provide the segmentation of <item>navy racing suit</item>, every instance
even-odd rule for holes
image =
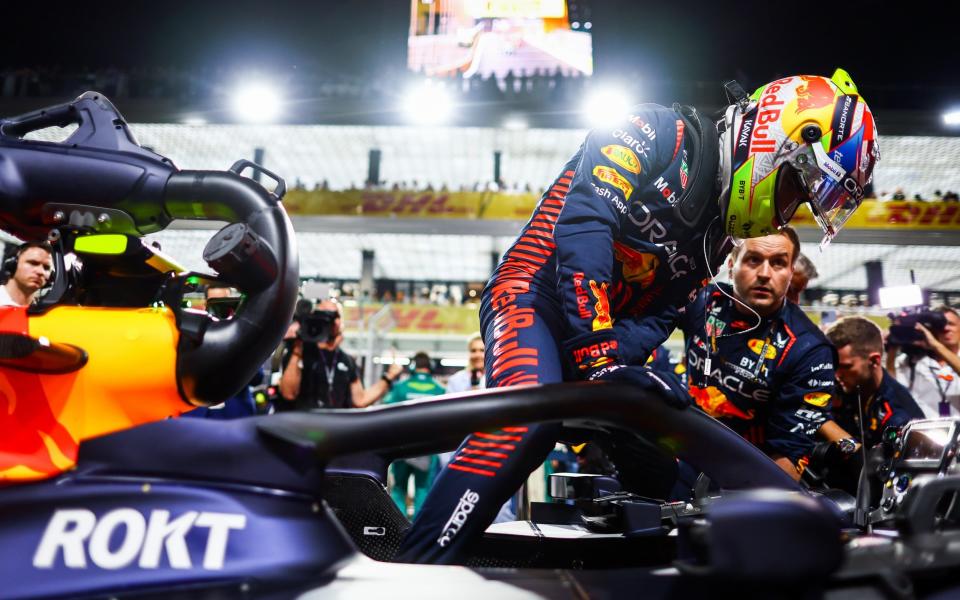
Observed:
[[[863,432],[863,442],[869,449],[881,442],[884,430],[889,427],[900,428],[913,420],[925,418],[923,411],[918,405],[908,390],[891,375],[884,370],[879,390],[870,397],[863,398],[864,406],[858,407],[860,399],[856,393],[849,394],[841,393],[839,408],[835,409],[837,423],[847,431],[859,437],[861,432],[860,417],[861,409],[864,417]]]
[[[685,335],[685,355],[689,390],[699,407],[728,426],[769,455],[789,457],[801,474],[809,462],[818,429],[830,416],[830,406],[835,387],[834,374],[835,351],[825,336],[794,303],[785,301],[779,311],[757,322],[757,316],[739,311],[731,298],[733,291],[728,284],[713,284],[700,291],[694,301],[682,311],[678,322]]]
[[[689,302],[709,278],[705,255],[717,266],[727,239],[721,230],[715,185],[718,161],[703,161],[697,171],[710,180],[700,219],[694,225],[675,217],[674,206],[692,180],[690,173],[700,140],[717,135],[712,123],[687,119],[676,110],[649,103],[635,107],[628,120],[607,129],[594,129],[541,198],[530,219],[503,258],[481,296],[481,328],[486,348],[485,367],[488,387],[546,383],[584,379],[609,365],[626,364],[626,355],[644,360],[667,337],[660,330],[648,329],[641,317],[668,312]],[[398,560],[412,562],[452,563],[459,559],[468,543],[481,535],[501,505],[555,446],[558,425],[531,425],[469,435],[440,476],[401,547]]]

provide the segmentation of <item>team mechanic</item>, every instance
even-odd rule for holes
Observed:
[[[834,349],[825,336],[797,305],[785,300],[801,245],[796,233],[789,225],[773,235],[745,240],[733,248],[728,265],[732,287],[721,283],[709,285],[697,294],[696,300],[682,310],[678,322],[685,335],[685,355],[690,393],[700,408],[732,429],[765,452],[795,479],[799,478],[809,462],[819,429],[831,419],[829,409],[834,387]]]
[[[686,405],[690,398],[674,376],[638,366],[665,339],[670,330],[642,318],[665,314],[692,301],[727,254],[730,236],[749,237],[768,235],[786,225],[802,202],[807,201],[826,236],[831,238],[860,203],[878,155],[874,117],[847,74],[839,69],[832,78],[796,75],[767,84],[748,97],[736,83],[726,85],[733,101],[719,125],[705,119],[692,107],[637,105],[628,119],[614,128],[592,130],[539,202],[530,219],[503,258],[484,291],[480,310],[488,387],[580,380],[619,379],[664,392],[673,404]],[[555,445],[557,425],[530,425],[474,433],[466,439],[439,478],[399,550],[398,561],[448,563],[459,561],[470,541],[480,536],[499,508]]]

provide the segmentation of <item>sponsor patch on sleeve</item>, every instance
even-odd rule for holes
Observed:
[[[754,353],[759,355],[762,352],[764,352],[764,359],[772,359],[776,357],[776,348],[771,344],[765,344],[762,340],[756,339],[750,339],[748,342],[748,346]]]
[[[633,185],[614,168],[598,165],[593,168],[592,174],[601,182],[613,186],[622,192],[624,197],[624,201],[628,201],[633,190]]]
[[[641,165],[637,156],[631,149],[621,145],[608,145],[601,148],[601,153],[611,161],[617,165],[632,173],[637,174],[641,173]]]
[[[814,406],[821,408],[826,407],[832,397],[829,393],[821,392],[810,392],[812,393],[805,394],[803,398],[805,402]]]

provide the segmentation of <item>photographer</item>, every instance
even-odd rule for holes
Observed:
[[[336,301],[328,299],[320,302],[311,310],[308,303],[299,303],[296,317],[287,334],[287,348],[282,359],[283,370],[279,385],[281,398],[286,401],[279,404],[278,410],[306,410],[316,408],[364,408],[374,403],[387,393],[403,369],[398,364],[391,365],[382,378],[369,388],[365,390],[360,380],[354,359],[340,348],[343,338],[340,307]]]
[[[950,307],[939,307],[933,310],[894,318],[888,338],[888,366],[893,360],[896,379],[908,389],[927,418],[935,418],[943,416],[960,416],[960,375],[958,353],[960,349],[960,317],[955,309]]]

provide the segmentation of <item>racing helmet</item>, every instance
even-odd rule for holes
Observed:
[[[729,235],[742,238],[770,235],[788,223],[802,202],[807,202],[815,220],[824,233],[822,244],[829,242],[861,203],[879,155],[876,129],[872,113],[846,71],[838,68],[831,77],[801,75],[782,78],[762,86],[748,97],[745,93],[726,109],[721,135],[721,201],[725,230]]]

